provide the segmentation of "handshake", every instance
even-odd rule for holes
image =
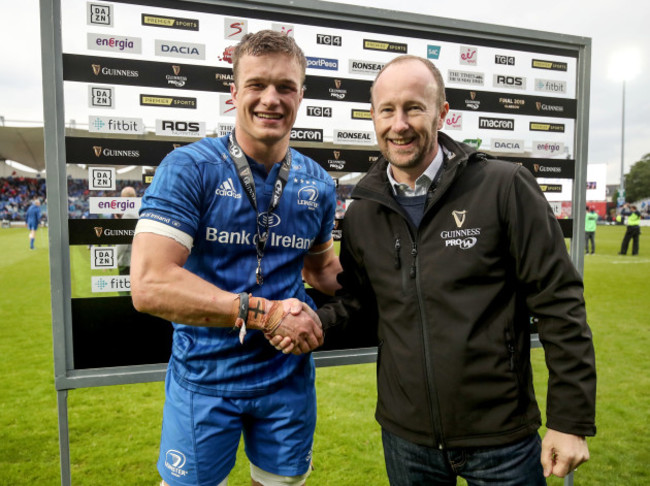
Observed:
[[[265,336],[276,349],[285,353],[301,354],[312,351],[323,344],[324,337],[320,320],[314,311],[306,304],[295,298],[286,299],[281,301],[271,301],[264,298],[252,297],[243,292],[239,297],[234,328],[238,328],[240,333],[239,337],[242,344],[247,329],[258,329],[264,332]]]

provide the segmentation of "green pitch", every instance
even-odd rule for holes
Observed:
[[[641,238],[641,255],[637,257],[616,255],[625,228],[599,226],[596,235],[597,253],[585,257],[585,288],[589,321],[594,333],[599,377],[597,412],[598,436],[589,440],[591,461],[580,468],[575,477],[575,485],[650,485],[650,450],[648,446],[650,398],[650,299],[650,229],[644,229]],[[30,252],[27,229],[0,229],[0,361],[2,368],[0,410],[0,486],[57,485],[60,481],[56,395],[54,384],[47,230],[38,230],[35,250]],[[157,486],[160,481],[155,467],[164,395],[162,382],[71,390],[68,399],[73,485],[78,486],[112,484],[130,486]],[[314,451],[314,471],[307,485],[366,486],[388,485],[384,469],[379,428],[373,418],[375,397],[374,364],[317,369],[318,419]],[[537,392],[542,410],[544,406],[546,377],[542,349],[535,349],[533,355]],[[247,462],[242,450],[229,484],[235,486],[250,484]],[[84,247],[76,247],[71,258],[72,264],[87,267]],[[73,282],[76,295],[87,292],[85,275],[82,283]],[[563,485],[563,480],[552,479],[550,485]]]

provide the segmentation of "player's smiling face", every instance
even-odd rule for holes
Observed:
[[[269,145],[289,138],[291,129],[295,121],[300,103],[303,97],[302,73],[298,61],[283,53],[258,56],[244,55],[239,62],[237,86],[231,84],[231,93],[237,110],[236,119],[236,127],[237,139],[248,139],[252,142],[261,142]]]

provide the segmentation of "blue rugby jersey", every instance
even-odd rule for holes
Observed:
[[[278,300],[294,297],[314,306],[305,291],[301,275],[304,257],[311,246],[329,241],[333,229],[336,201],[334,181],[316,162],[291,149],[292,161],[290,175],[279,204],[270,221],[270,235],[262,262],[263,286],[256,285],[255,274],[257,266],[255,239],[257,233],[256,214],[241,183],[235,166],[227,149],[228,137],[210,138],[176,149],[166,156],[156,171],[153,181],[143,197],[139,218],[162,222],[193,237],[193,247],[184,268],[224,290],[237,293],[246,291],[255,296]],[[288,375],[303,376],[305,380],[313,380],[314,366],[312,356],[284,355],[273,348],[260,331],[250,329],[242,345],[231,328],[215,328],[192,326],[175,323],[170,366],[178,381],[189,389],[206,394],[235,397],[255,396],[279,385]],[[280,164],[275,164],[268,175],[261,164],[250,162],[253,172],[259,213],[265,217]]]

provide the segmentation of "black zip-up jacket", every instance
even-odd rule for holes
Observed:
[[[394,198],[386,174],[387,160],[380,159],[352,191],[353,202],[345,214],[340,257],[343,271],[338,278],[343,287],[335,301],[318,310],[325,330],[368,325],[364,332],[376,332],[379,338],[377,373],[378,401],[375,416],[383,428],[413,443],[440,448],[504,445],[536,432],[542,422],[534,394],[530,361],[531,317],[535,317],[549,370],[547,406],[547,427],[558,431],[582,436],[594,435],[596,376],[592,335],[587,323],[581,278],[569,258],[559,224],[531,172],[517,164],[491,159],[439,132],[439,141],[447,151],[440,178],[429,190],[423,218],[417,229]]]

